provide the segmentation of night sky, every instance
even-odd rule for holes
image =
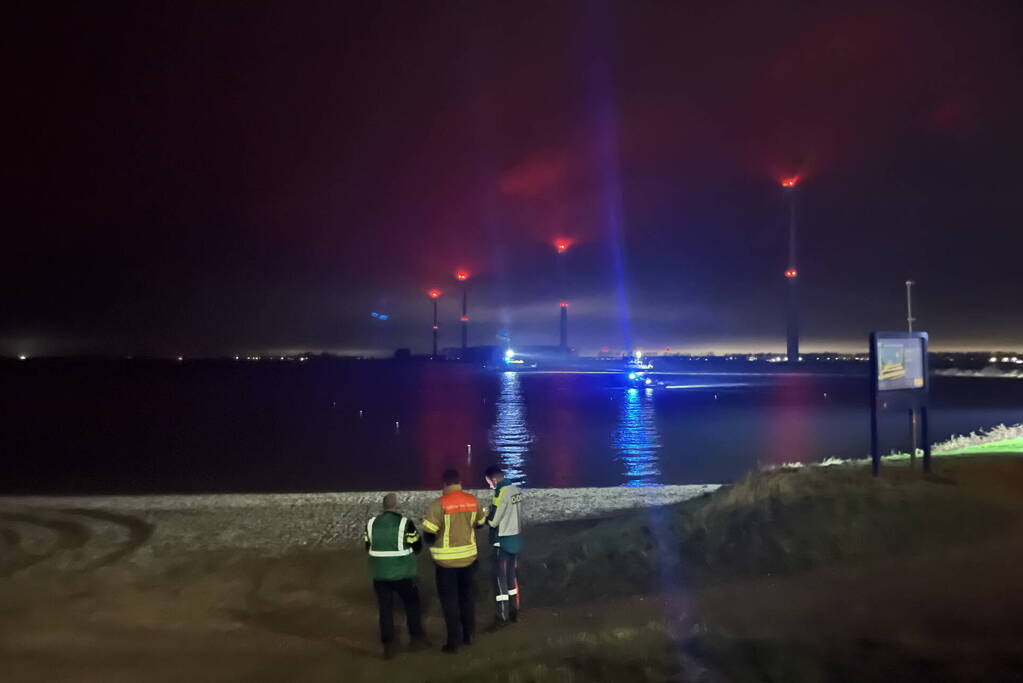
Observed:
[[[441,346],[458,344],[456,268],[471,271],[472,344],[489,344],[506,328],[517,343],[557,343],[558,300],[571,301],[570,342],[584,352],[629,346],[680,350],[781,350],[784,345],[785,203],[779,179],[799,173],[804,340],[810,349],[864,350],[869,330],[904,327],[904,280],[918,282],[917,315],[936,349],[1023,349],[1023,9],[1020,2],[531,2],[147,2],[17,3],[3,20],[5,228],[0,281],[0,355],[62,353],[224,355],[275,350],[354,352],[430,346],[429,287],[443,289]],[[563,288],[556,277],[555,238],[570,240]]]

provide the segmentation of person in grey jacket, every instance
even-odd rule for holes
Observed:
[[[519,488],[506,479],[504,473],[499,467],[491,466],[485,472],[485,481],[495,492],[488,516],[490,543],[493,548],[493,563],[495,582],[497,613],[493,629],[498,629],[519,620],[520,597],[517,576],[517,560],[521,547],[521,508],[522,494]]]

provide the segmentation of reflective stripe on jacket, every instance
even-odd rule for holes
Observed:
[[[389,581],[415,578],[417,571],[417,560],[414,556],[413,545],[419,543],[419,535],[413,523],[407,518],[394,511],[387,511],[367,521],[364,537],[368,552],[370,567],[374,580],[381,581]]]
[[[446,487],[442,496],[430,504],[422,528],[438,537],[430,549],[432,557],[438,565],[445,567],[466,567],[476,560],[477,552],[475,530],[486,522],[486,515],[478,500],[472,495],[463,491],[459,484]]]

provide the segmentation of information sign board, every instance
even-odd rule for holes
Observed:
[[[925,339],[915,335],[911,337],[903,336],[897,337],[887,336],[877,333],[874,340],[877,363],[877,390],[883,391],[923,389],[926,383],[924,346]]]
[[[918,435],[923,445],[923,465],[925,473],[930,471],[931,463],[928,428],[928,360],[927,356],[928,336],[926,332],[875,332],[870,335],[871,423],[871,444],[872,470],[876,477],[880,471],[880,449],[878,427],[879,413],[883,410],[908,410],[913,440],[911,463],[915,455]]]

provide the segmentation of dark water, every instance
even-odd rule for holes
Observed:
[[[436,488],[441,470],[454,465],[475,483],[485,466],[496,461],[529,486],[558,487],[727,482],[760,465],[866,455],[869,435],[865,376],[797,376],[681,375],[662,378],[673,388],[627,391],[619,374],[498,374],[450,364],[337,363],[63,363],[27,362],[3,366],[0,493],[106,493],[354,490]],[[1023,380],[937,378],[932,383],[932,441],[990,426],[1023,421]],[[883,450],[908,447],[907,419],[899,413],[883,421]]]

